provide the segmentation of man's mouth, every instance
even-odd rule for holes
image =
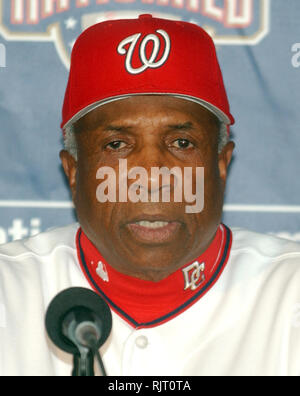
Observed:
[[[127,224],[128,229],[135,238],[142,242],[147,243],[165,243],[171,241],[180,228],[180,223],[176,221],[165,221],[159,220],[153,221],[145,220],[141,220],[131,223]]]

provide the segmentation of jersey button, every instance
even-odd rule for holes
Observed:
[[[139,347],[141,349],[145,349],[148,345],[148,338],[145,336],[140,336],[136,338],[135,342],[137,347]]]

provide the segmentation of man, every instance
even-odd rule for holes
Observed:
[[[49,304],[56,294],[67,288],[77,286],[91,288],[108,302],[113,314],[113,329],[101,352],[107,375],[298,375],[300,371],[299,350],[300,246],[292,242],[239,229],[231,230],[221,222],[225,184],[234,146],[229,137],[229,127],[233,122],[212,39],[200,28],[191,24],[153,18],[149,15],[141,15],[138,20],[109,21],[91,27],[80,36],[73,50],[70,74],[63,110],[63,128],[65,148],[61,153],[62,164],[69,183],[79,223],[65,228],[48,231],[30,239],[2,246],[0,252],[0,282],[2,313],[0,373],[4,375],[69,375],[71,371],[71,357],[55,348],[45,334],[44,317]]]

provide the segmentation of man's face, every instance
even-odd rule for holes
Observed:
[[[81,119],[76,126],[76,136],[78,147],[78,157],[76,162],[65,150],[60,153],[65,172],[68,178],[79,221],[84,232],[110,264],[120,272],[143,279],[159,281],[204,252],[213,239],[221,220],[224,193],[227,170],[234,146],[231,141],[218,155],[218,139],[219,127],[215,116],[198,104],[181,99],[167,96],[135,96],[99,107]],[[100,203],[97,197],[97,188],[102,181],[96,178],[98,170],[103,167],[109,167],[115,171],[118,191],[119,159],[127,160],[128,171],[134,167],[143,167],[149,175],[149,185],[141,185],[140,189],[150,190],[151,176],[151,169],[155,167],[180,168],[183,175],[185,167],[204,167],[204,209],[199,213],[186,213],[186,202],[152,202],[110,202]],[[170,186],[159,185],[160,193],[165,187],[174,190],[175,178],[171,178]],[[128,187],[136,180],[128,180]]]

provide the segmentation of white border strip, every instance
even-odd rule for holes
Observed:
[[[300,206],[275,205],[240,205],[236,204],[234,205],[226,204],[228,205],[224,205],[224,211],[229,212],[261,212],[280,213],[300,213]]]
[[[287,213],[300,213],[300,206],[276,205],[256,205],[234,204],[225,204],[224,207],[224,211],[229,212],[254,212]],[[18,201],[2,200],[0,203],[0,208],[23,208],[46,209],[70,209],[74,208],[74,204],[70,201]]]
[[[39,209],[37,208],[48,209],[69,209],[74,207],[73,203],[70,201],[8,201],[2,200],[4,201],[0,201],[0,208],[34,208]]]

